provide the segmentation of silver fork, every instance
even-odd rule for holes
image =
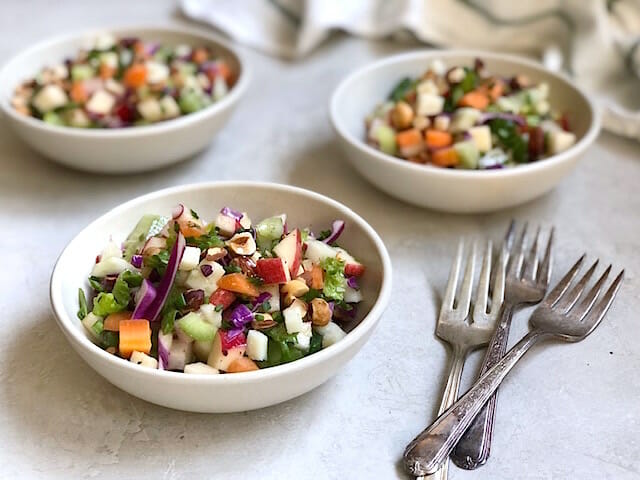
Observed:
[[[553,337],[569,342],[578,342],[587,337],[601,322],[611,305],[620,287],[624,277],[624,270],[621,271],[600,299],[600,295],[611,269],[610,265],[584,297],[584,291],[597,266],[597,260],[569,292],[569,289],[585,258],[584,254],[535,310],[530,319],[530,331],[493,367],[476,382],[473,387],[443,414],[429,427],[414,439],[405,452],[404,459],[406,469],[415,476],[430,474],[437,471],[447,458],[453,448],[476,416],[520,358],[536,343],[543,338]]]
[[[488,242],[484,255],[472,315],[469,319],[476,255],[476,245],[472,245],[468,254],[466,266],[459,293],[456,300],[456,292],[464,254],[464,246],[461,241],[451,269],[436,328],[436,335],[452,347],[453,359],[438,415],[444,412],[457,398],[461,376],[465,360],[469,352],[488,343],[494,330],[503,300],[507,258],[506,249],[502,251],[496,264],[490,309],[488,310],[491,269],[492,243]],[[448,477],[448,466],[446,462],[436,474],[425,478],[443,480]]]
[[[512,247],[515,231],[515,222],[512,221],[504,241],[505,248],[513,250],[511,256],[505,283],[505,296],[501,316],[484,358],[480,374],[482,375],[497,363],[506,353],[508,339],[513,313],[520,305],[540,303],[547,290],[551,272],[553,233],[553,228],[551,229],[544,256],[540,262],[538,258],[538,244],[540,233],[538,228],[531,247],[527,250],[527,225],[526,222],[516,244]],[[497,395],[493,395],[461,439],[451,456],[452,461],[461,468],[474,469],[484,464],[489,457],[493,431]]]

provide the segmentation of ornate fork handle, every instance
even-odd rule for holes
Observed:
[[[474,469],[486,462],[489,456],[493,431],[497,396],[497,392],[489,400],[460,440],[452,454],[452,459],[459,467],[467,469]],[[516,304],[505,302],[501,313],[501,317],[487,350],[484,358],[480,374],[482,376],[502,359],[506,353],[512,317]]]
[[[443,414],[429,427],[416,437],[408,446],[404,454],[405,468],[415,476],[431,474],[435,473],[445,461],[459,440],[483,406],[496,390],[500,384],[517,362],[536,342],[547,334],[535,330],[530,332],[511,349],[499,362],[480,378],[472,388]]]

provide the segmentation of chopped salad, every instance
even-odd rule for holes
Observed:
[[[76,56],[56,65],[43,68],[35,77],[24,82],[15,90],[12,100],[12,107],[22,114],[41,119],[50,124],[82,128],[117,128],[151,124],[199,111],[224,97],[233,85],[235,80],[231,67],[225,59],[219,58],[207,47],[185,45],[172,46],[135,38],[116,38],[105,34],[97,39],[91,49],[79,51]]]
[[[549,87],[546,83],[535,84],[523,74],[507,78],[489,73],[481,60],[477,58],[473,66],[456,66],[447,69],[442,61],[434,60],[420,78],[405,77],[394,87],[386,101],[378,106],[366,120],[367,142],[383,152],[415,163],[447,168],[480,170],[505,168],[534,162],[564,151],[575,143],[577,137],[570,130],[566,115],[553,111],[548,99]]]
[[[211,223],[204,222],[195,211],[179,204],[170,218],[145,214],[123,244],[109,243],[97,258],[89,278],[90,296],[80,287],[78,316],[94,342],[110,353],[148,368],[203,374],[233,373],[261,369],[293,361],[316,352],[341,340],[346,334],[343,328],[347,322],[354,320],[358,303],[363,299],[358,283],[366,268],[337,243],[346,223],[336,219],[330,228],[316,235],[309,229],[290,229],[285,214],[269,217],[254,225],[247,214],[225,207]]]

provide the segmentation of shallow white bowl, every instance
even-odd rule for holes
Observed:
[[[150,402],[176,409],[199,412],[234,412],[266,407],[298,396],[316,387],[338,372],[343,365],[353,357],[369,338],[389,300],[391,285],[391,264],[386,248],[378,235],[362,218],[340,203],[313,192],[284,185],[253,182],[220,182],[182,186],[163,190],[134,199],[112,210],[92,223],[77,235],[62,252],[53,271],[50,288],[51,303],[58,324],[73,347],[94,370],[119,388]],[[78,287],[88,290],[87,280],[96,255],[111,237],[116,241],[124,240],[143,213],[167,214],[177,203],[184,203],[207,219],[214,218],[221,207],[230,206],[247,212],[255,219],[286,212],[289,224],[318,230],[327,226],[335,219],[344,219],[347,225],[339,242],[365,264],[367,269],[361,283],[364,299],[358,310],[357,324],[343,340],[312,355],[287,364],[253,372],[208,376],[153,370],[139,366],[108,353],[92,343],[76,315],[78,308]]]
[[[424,50],[393,56],[371,64],[351,74],[337,87],[330,101],[330,118],[348,159],[363,176],[386,193],[415,205],[456,213],[471,213],[492,211],[513,206],[533,199],[549,191],[574,168],[579,158],[598,135],[600,124],[599,115],[593,102],[566,77],[549,71],[539,64],[516,56],[477,51],[453,50]],[[469,171],[448,169],[416,164],[387,155],[365,143],[365,119],[379,103],[385,99],[395,84],[405,76],[417,77],[423,73],[432,59],[442,59],[448,66],[473,64],[474,57],[483,59],[489,72],[509,76],[520,73],[528,76],[535,82],[547,82],[550,87],[550,101],[552,108],[567,113],[572,128],[578,139],[573,147],[557,155],[534,163],[503,170]]]
[[[92,172],[121,173],[144,171],[164,166],[184,159],[204,149],[226,122],[246,89],[249,79],[249,73],[246,64],[228,43],[204,31],[169,27],[129,27],[95,30],[58,37],[38,44],[20,53],[8,62],[0,72],[0,105],[8,122],[22,140],[43,155],[68,166]],[[109,32],[117,36],[132,36],[173,45],[182,43],[209,46],[213,52],[229,61],[238,76],[235,84],[227,96],[203,110],[171,120],[152,125],[114,129],[86,129],[51,125],[41,120],[19,114],[11,106],[10,101],[15,88],[23,81],[34,76],[42,67],[60,62],[67,57],[74,57],[78,50],[90,46],[97,34]]]

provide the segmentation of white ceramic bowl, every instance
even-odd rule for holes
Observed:
[[[566,77],[549,71],[537,63],[515,56],[477,51],[447,50],[424,50],[393,56],[371,64],[349,75],[335,90],[330,103],[330,116],[347,158],[364,177],[386,193],[413,204],[438,210],[459,213],[487,212],[513,206],[533,199],[549,191],[576,166],[579,158],[597,136],[600,126],[599,115],[593,102]],[[414,164],[383,153],[365,143],[365,119],[378,103],[386,99],[393,86],[404,76],[418,77],[423,73],[432,59],[441,59],[448,65],[472,65],[475,57],[483,59],[489,72],[509,76],[519,73],[527,75],[535,82],[547,82],[550,87],[550,102],[553,108],[567,113],[570,124],[578,139],[573,147],[552,157],[533,163],[502,170],[472,171],[457,170]]]
[[[8,122],[22,140],[43,155],[68,166],[93,172],[122,173],[148,170],[164,166],[186,158],[204,149],[228,119],[247,87],[249,76],[246,64],[229,44],[208,33],[194,29],[186,29],[163,27],[129,27],[97,30],[67,35],[42,42],[20,53],[8,62],[0,72],[0,105]],[[185,44],[209,46],[215,53],[228,60],[239,77],[227,96],[203,110],[171,120],[152,125],[114,129],[86,129],[51,125],[37,119],[19,114],[11,106],[10,102],[14,90],[23,81],[34,76],[42,67],[60,62],[66,57],[73,57],[79,49],[91,45],[98,34],[108,32],[118,36],[129,36],[158,41],[170,45]]]
[[[251,182],[221,182],[182,186],[158,191],[127,202],[99,218],[78,234],[61,253],[52,275],[50,289],[52,307],[58,324],[73,347],[95,371],[120,388],[147,401],[176,409],[200,412],[229,412],[249,410],[269,406],[298,396],[316,387],[338,372],[368,340],[389,300],[391,287],[391,264],[386,248],[378,235],[362,218],[340,203],[313,192],[285,185]],[[124,239],[143,213],[167,214],[177,203],[183,203],[196,210],[204,218],[214,218],[220,208],[226,205],[246,211],[256,220],[286,211],[290,225],[309,226],[314,229],[326,228],[334,219],[344,219],[347,225],[339,242],[367,266],[361,283],[364,299],[358,311],[358,324],[341,341],[312,355],[290,363],[258,371],[214,376],[187,374],[148,369],[109,354],[91,342],[76,315],[78,308],[78,287],[87,288],[87,280],[96,254],[111,236],[117,241]]]

